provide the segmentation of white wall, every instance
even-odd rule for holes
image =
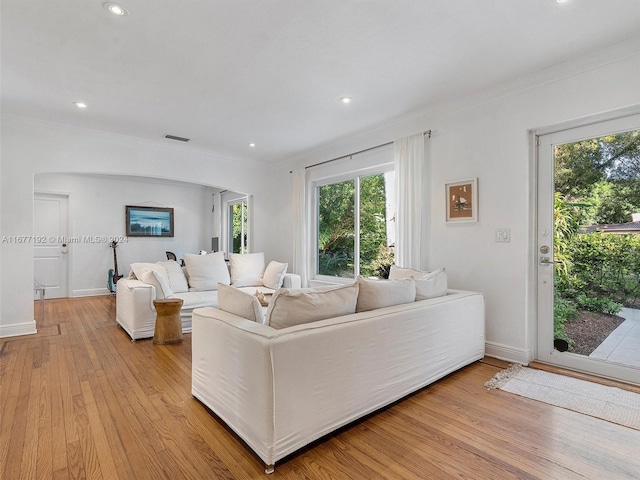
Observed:
[[[187,182],[252,194],[255,200],[255,249],[270,257],[269,248],[274,244],[269,238],[272,232],[269,203],[270,187],[273,183],[270,169],[256,162],[233,161],[198,151],[194,146],[169,144],[167,140],[155,142],[4,115],[1,126],[0,230],[3,236],[33,235],[33,209],[34,175],[45,173],[82,173],[138,176]],[[33,295],[33,249],[32,244],[0,243],[0,337],[31,333],[35,332]],[[104,210],[110,210],[107,203]]]
[[[69,295],[73,297],[108,293],[106,282],[108,269],[113,268],[113,251],[109,246],[109,237],[125,237],[119,244],[117,250],[119,273],[126,275],[132,262],[153,262],[166,259],[165,251],[173,251],[180,259],[184,253],[196,253],[202,249],[209,250],[214,230],[212,206],[216,189],[199,185],[180,183],[139,178],[68,174],[36,174],[34,184],[35,192],[66,194],[69,198],[69,230],[67,234],[73,241],[68,243]],[[172,207],[174,211],[174,237],[126,237],[125,222],[125,205],[157,207]],[[105,237],[105,242],[87,242],[83,239]]]
[[[433,132],[425,150],[430,170],[430,240],[423,245],[423,257],[428,259],[427,268],[447,267],[450,287],[485,292],[487,308],[487,354],[525,363],[535,356],[535,295],[533,271],[535,267],[533,165],[532,130],[601,113],[640,104],[640,44],[630,44],[558,67],[512,85],[506,85],[484,96],[409,117],[316,151],[282,166],[281,180],[291,168],[308,165],[429,129]],[[446,224],[444,184],[450,180],[479,178],[479,222],[471,224]],[[494,237],[496,228],[510,228],[511,243],[496,243]],[[290,212],[279,218],[281,229],[285,229]],[[292,196],[290,191],[279,193],[285,198]]]

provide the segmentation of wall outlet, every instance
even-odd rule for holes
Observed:
[[[510,229],[508,228],[497,228],[495,231],[495,242],[498,243],[509,243],[510,241]]]

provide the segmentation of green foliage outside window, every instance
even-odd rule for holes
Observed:
[[[577,235],[570,244],[568,251],[572,263],[570,273],[570,281],[566,290],[579,301],[585,309],[600,311],[606,313],[617,313],[622,305],[616,306],[612,303],[634,303],[640,296],[640,235],[621,235],[596,233]]]
[[[632,131],[556,146],[554,154],[555,161],[554,242],[554,259],[556,263],[554,271],[555,297],[554,305],[555,337],[570,341],[564,333],[564,323],[575,316],[578,310],[588,310],[612,314],[618,312],[623,304],[635,305],[640,297],[640,235],[618,235],[598,233],[580,233],[580,226],[626,223],[631,221],[631,214],[640,212],[640,131]]]
[[[360,274],[364,276],[381,276],[393,261],[392,251],[387,244],[386,184],[384,173],[353,180],[318,187],[318,274],[323,275],[350,278],[355,278],[357,262]],[[356,206],[356,184],[359,180],[359,202]],[[356,245],[359,245],[359,257],[356,262]],[[356,226],[356,209],[359,214],[359,225]]]
[[[380,249],[387,246],[386,196],[385,179],[383,174],[361,178],[360,187],[360,274],[365,277],[378,276],[378,272],[375,264],[376,260],[381,253]]]
[[[248,239],[248,216],[247,201],[242,201],[244,202],[236,203],[230,206],[230,210],[232,222],[232,238],[231,253],[247,253],[248,249],[247,245]]]
[[[581,225],[598,224],[621,223],[630,222],[632,213],[640,212],[640,130],[594,138],[555,147],[555,190],[568,202],[581,207],[579,213]]]
[[[320,187],[318,192],[319,208],[318,216],[319,220],[318,229],[318,274],[325,275],[350,278],[354,278],[355,232],[354,226],[355,222],[355,181],[347,181]]]

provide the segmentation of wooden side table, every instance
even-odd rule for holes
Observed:
[[[182,342],[183,338],[182,333],[182,324],[180,315],[180,311],[183,304],[183,299],[168,299],[154,300],[153,302],[157,312],[154,332],[153,343],[158,345],[173,344]]]

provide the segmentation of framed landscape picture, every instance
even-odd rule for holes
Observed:
[[[476,222],[478,218],[478,204],[477,177],[471,179],[445,183],[446,199],[446,222]]]
[[[135,206],[126,206],[126,235],[136,237],[174,237],[174,209],[170,208]]]

